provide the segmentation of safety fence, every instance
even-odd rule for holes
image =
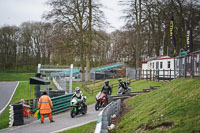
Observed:
[[[188,55],[174,57],[171,63],[172,63],[172,65],[171,69],[164,67],[167,69],[163,69],[163,67],[161,67],[163,64],[163,62],[160,62],[160,69],[159,68],[153,68],[146,70],[137,69],[135,75],[136,79],[155,80],[170,80],[178,78],[200,78],[200,50],[187,54]],[[156,62],[156,64],[159,63],[159,62]],[[151,66],[151,65],[152,64],[148,65]],[[171,65],[169,64],[168,64],[169,66]],[[157,65],[155,66],[157,67]]]
[[[175,58],[175,71],[176,77],[181,77],[188,78],[186,77],[195,78],[200,78],[200,50],[198,51],[196,51],[188,54],[184,56],[179,56]]]
[[[112,123],[112,119],[116,117],[118,115],[119,115],[121,107],[121,99],[117,99],[119,100],[113,101],[109,104],[100,112],[98,116],[98,120],[96,126],[95,133],[108,133],[108,129],[110,129],[114,128],[114,125]]]
[[[70,101],[72,97],[73,94],[71,93],[63,95],[62,96],[54,97],[51,99],[53,104],[52,113],[53,114],[54,114],[58,113],[63,112],[70,109],[71,108],[70,105]]]
[[[136,79],[147,80],[157,81],[162,80],[171,80],[175,78],[175,74],[174,72],[176,71],[169,69],[171,70],[167,70],[163,69],[165,70],[136,70]]]

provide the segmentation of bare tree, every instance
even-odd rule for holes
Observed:
[[[52,10],[48,13],[45,16],[46,19],[53,19],[55,24],[60,24],[64,26],[62,27],[71,32],[76,34],[76,39],[78,42],[79,51],[80,63],[82,75],[82,81],[86,80],[84,74],[85,70],[84,71],[85,63],[86,56],[87,58],[87,62],[88,72],[90,69],[90,52],[92,40],[92,26],[94,30],[94,28],[103,22],[101,19],[102,13],[99,9],[99,8],[98,4],[92,3],[92,1],[84,0],[67,0],[69,1],[63,0],[51,0],[47,3],[52,7]],[[87,52],[87,57],[86,54],[86,50]],[[89,32],[89,36],[87,35]]]

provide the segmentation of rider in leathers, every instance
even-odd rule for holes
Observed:
[[[119,83],[119,87],[118,90],[121,86],[124,90],[128,89],[127,83],[124,81],[123,82],[121,78],[118,79]]]
[[[84,99],[85,101],[82,91],[81,92],[79,87],[76,87],[75,89],[75,93],[73,94],[72,99],[75,97],[78,99],[81,99],[81,103],[84,107],[85,106],[85,102]]]
[[[108,104],[108,96],[112,94],[112,88],[109,84],[109,81],[107,80],[105,80],[105,84],[102,88],[101,92],[104,92],[106,95],[106,100]]]

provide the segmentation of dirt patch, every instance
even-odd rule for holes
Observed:
[[[121,104],[121,109],[120,113],[116,118],[112,120],[112,122],[116,127],[117,130],[118,128],[118,124],[119,124],[121,119],[126,113],[130,111],[130,109],[125,103],[126,100],[129,100],[127,99],[123,100]],[[112,133],[112,131],[109,131],[109,133]]]
[[[149,125],[145,123],[140,125],[136,130],[140,130],[139,129],[146,131],[150,131],[155,129],[166,130],[167,130],[173,126],[175,124],[172,122],[164,122],[155,126],[149,126]]]

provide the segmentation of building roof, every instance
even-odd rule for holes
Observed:
[[[50,85],[50,81],[49,80],[45,80],[40,78],[35,77],[31,77],[30,80],[30,84],[33,85]]]
[[[122,66],[122,64],[112,64],[114,65],[110,65],[98,68],[95,70],[96,72],[107,71],[113,69],[118,68]]]
[[[72,73],[75,74],[80,72],[80,69],[76,68],[73,68]],[[69,75],[70,74],[70,70],[66,70],[59,73],[65,73],[63,74]]]

